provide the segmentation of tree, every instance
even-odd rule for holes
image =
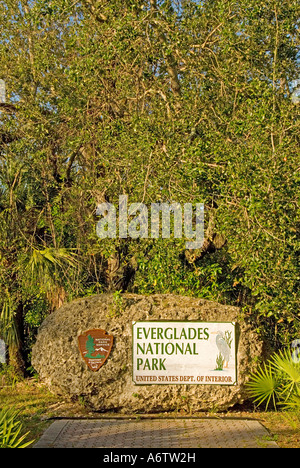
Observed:
[[[68,0],[27,1],[5,0],[0,4],[0,39],[1,79],[5,80],[7,96],[1,110],[0,143],[1,184],[0,203],[0,284],[2,307],[2,329],[15,331],[21,352],[31,339],[44,314],[75,297],[110,290],[128,290],[136,292],[172,292],[194,295],[240,306],[277,345],[297,333],[299,320],[297,292],[299,288],[299,219],[298,108],[291,99],[291,82],[298,78],[298,4],[294,1],[267,0],[259,4],[253,1],[180,1],[86,0],[75,3]],[[201,251],[187,251],[180,240],[160,240],[98,239],[95,232],[97,204],[106,201],[117,204],[119,194],[128,194],[130,201],[148,204],[155,201],[204,202],[206,207],[206,239]]]
[[[87,357],[91,357],[91,356],[95,351],[94,338],[90,335],[89,334],[86,343],[86,349],[88,352],[89,353],[85,356]]]

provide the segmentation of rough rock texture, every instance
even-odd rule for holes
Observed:
[[[251,326],[241,316],[238,308],[194,298],[170,295],[139,296],[132,294],[124,294],[121,301],[114,299],[113,295],[101,295],[80,299],[65,305],[47,318],[40,328],[32,356],[32,363],[43,381],[56,393],[83,398],[94,410],[103,411],[113,410],[125,413],[140,412],[149,413],[184,409],[190,412],[205,410],[225,410],[238,403],[243,403],[247,396],[245,389],[245,382],[263,355],[264,346]],[[136,386],[132,381],[132,322],[145,320],[185,320],[214,321],[237,321],[237,350],[238,386],[194,385],[156,385]],[[92,328],[101,328],[114,337],[114,344],[110,355],[104,365],[96,373],[90,370],[81,356],[78,345],[78,336]]]

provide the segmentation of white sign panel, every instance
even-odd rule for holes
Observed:
[[[168,321],[145,321],[143,322],[133,322],[133,382],[140,385],[159,384],[184,384],[237,385],[235,323],[228,322]]]

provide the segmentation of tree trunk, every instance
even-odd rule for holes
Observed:
[[[24,304],[20,303],[17,308],[15,317],[14,318],[14,323],[16,331],[15,342],[10,344],[8,349],[9,359],[9,363],[14,369],[16,375],[24,378],[25,372],[25,363],[23,357],[24,330],[23,317],[23,305]]]

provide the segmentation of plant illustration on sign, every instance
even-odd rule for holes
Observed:
[[[219,353],[216,359],[216,366],[215,370],[219,370],[222,371],[223,369],[224,363],[224,359],[221,353]]]
[[[88,335],[88,338],[86,342],[86,349],[88,353],[84,356],[87,358],[92,359],[103,359],[106,357],[103,355],[98,355],[94,356],[91,354],[95,353],[95,342],[94,338],[90,335]]]
[[[224,334],[222,331],[214,332],[211,334],[216,334],[216,344],[219,351],[219,353],[216,359],[216,368],[215,370],[221,371],[228,368],[229,363],[231,355],[231,347],[233,339],[232,336],[232,332],[226,330]]]

